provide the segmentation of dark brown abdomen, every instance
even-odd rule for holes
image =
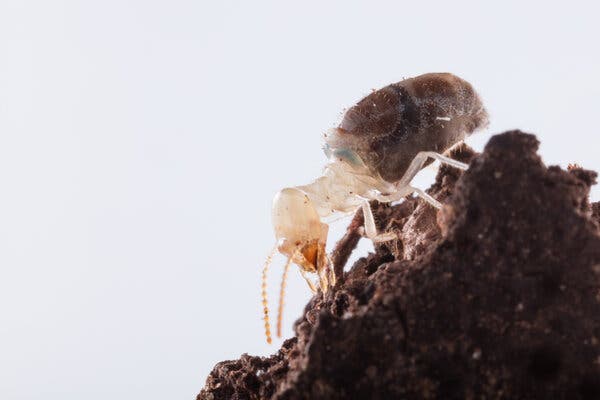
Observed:
[[[354,150],[373,171],[379,173],[387,182],[394,182],[400,179],[417,153],[421,151],[433,151],[442,153],[478,129],[487,125],[487,114],[478,95],[469,83],[449,73],[430,73],[389,85],[368,95],[347,111],[339,127],[335,140],[335,147],[341,146]]]

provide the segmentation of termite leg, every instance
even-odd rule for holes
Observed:
[[[267,343],[271,344],[272,340],[271,335],[269,317],[268,301],[267,292],[267,275],[268,269],[277,250],[277,243],[267,258],[264,265],[262,273],[262,289],[261,293],[262,297],[262,302],[264,315],[265,333]]]
[[[403,190],[398,192],[391,195],[380,195],[374,196],[377,201],[384,202],[395,202],[412,193],[416,193],[420,197],[422,198],[428,203],[435,208],[440,209],[442,204],[425,192],[423,190],[409,186],[403,188]]]
[[[435,152],[424,151],[419,153],[418,152],[407,169],[404,175],[398,183],[396,187],[403,187],[408,186],[416,174],[422,169],[423,165],[428,158],[432,158],[444,164],[447,164],[454,167],[459,169],[464,170],[468,169],[468,164],[463,163],[443,155]]]
[[[304,269],[300,268],[299,269],[299,270],[302,276],[306,281],[310,289],[313,293],[313,294],[317,293],[317,288],[315,285],[306,274],[306,272]]]
[[[461,170],[467,170],[469,166],[465,163],[459,161],[435,152],[421,152],[423,153],[427,156],[439,161],[441,163],[446,164]]]
[[[317,271],[319,278],[319,284],[321,289],[323,293],[326,293],[328,289],[329,285],[328,275],[328,271],[327,267],[323,268],[322,268],[318,271]]]
[[[363,198],[362,207],[364,218],[364,223],[365,235],[375,243],[379,242],[383,242],[392,240],[396,238],[395,234],[390,232],[388,233],[377,234],[377,230],[373,214],[368,200]]]
[[[414,192],[432,206],[438,209],[442,208],[442,204],[431,196],[422,190],[417,188],[411,187]]]
[[[284,299],[286,283],[288,272],[293,260],[294,256],[287,259],[284,269],[280,288],[277,323],[277,336],[281,338],[282,326],[282,316],[284,303]]]
[[[441,208],[442,204],[419,188],[410,187],[410,183],[415,176],[421,169],[427,158],[432,158],[441,162],[462,170],[468,169],[468,165],[461,162],[435,152],[419,152],[412,161],[404,175],[396,185],[398,192],[388,195],[383,196],[381,195],[375,197],[378,201],[387,202],[391,202],[399,200],[403,197],[413,192],[437,209]],[[365,205],[363,205],[363,211],[365,214],[365,230],[367,230],[367,214],[365,210]]]

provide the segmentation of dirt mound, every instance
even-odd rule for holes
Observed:
[[[544,166],[536,152],[538,143],[534,136],[514,131],[492,137],[482,154],[476,155],[467,147],[459,148],[453,157],[471,162],[469,170],[463,173],[443,166],[429,192],[446,205],[439,212],[415,198],[394,206],[374,204],[380,227],[398,232],[398,240],[376,247],[376,252],[358,261],[331,293],[314,296],[295,325],[296,337],[285,341],[278,353],[268,358],[244,355],[238,360],[217,363],[197,399],[476,399],[600,399],[600,205],[588,203],[588,194],[597,174],[572,165],[568,171]],[[355,228],[361,224],[358,214],[334,256],[339,268],[357,240]]]

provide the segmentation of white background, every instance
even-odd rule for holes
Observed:
[[[264,344],[259,296],[261,264],[274,242],[270,224],[270,201],[279,188],[306,183],[318,176],[325,160],[320,148],[321,133],[339,122],[340,112],[374,88],[425,72],[450,71],[470,81],[480,92],[491,114],[491,128],[468,141],[479,150],[492,134],[516,127],[536,133],[543,142],[540,150],[546,162],[565,166],[572,161],[598,171],[600,72],[598,9],[594,2],[557,5],[547,2],[400,2],[306,1],[299,5],[278,1],[48,1],[0,0],[0,399],[193,399],[216,361],[237,358],[244,352],[266,356],[278,347]],[[291,275],[286,313],[286,337],[310,293],[295,270]],[[273,305],[283,259],[273,264],[271,289]],[[344,221],[331,232],[330,243],[340,238]],[[426,188],[434,170],[423,173],[418,183]],[[370,246],[364,240],[356,255],[365,255]]]

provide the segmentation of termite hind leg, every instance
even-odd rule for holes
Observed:
[[[282,322],[284,302],[285,291],[286,283],[288,272],[293,260],[294,256],[289,257],[285,265],[284,269],[280,288],[278,309],[277,326],[277,335],[279,338],[283,335],[281,333],[282,331]]]
[[[262,272],[262,277],[261,292],[263,309],[264,317],[265,334],[267,343],[271,344],[272,341],[271,334],[269,316],[268,300],[267,289],[267,275],[268,269],[277,250],[277,244],[276,244],[266,260]]]
[[[412,180],[422,168],[427,158],[432,158],[439,161],[440,163],[447,164],[454,167],[459,169],[464,170],[468,169],[468,164],[466,164],[443,155],[435,152],[426,151],[422,151],[416,155],[407,169],[404,175],[396,186],[401,187],[408,186]]]
[[[449,165],[458,169],[465,170],[469,169],[468,168],[468,164],[459,161],[435,152],[421,152],[426,154],[424,156],[432,158],[439,161],[440,163]]]
[[[420,197],[430,204],[432,206],[438,209],[441,209],[442,205],[441,203],[431,196],[422,190],[417,188],[412,187],[413,191]]]
[[[422,190],[417,188],[411,187],[410,183],[421,169],[428,158],[432,158],[440,162],[462,170],[467,170],[469,165],[435,152],[424,151],[418,153],[414,158],[401,179],[396,185],[399,191],[415,192],[420,197],[435,208],[440,209],[442,204],[426,193]]]
[[[362,206],[361,204],[364,217],[364,225],[365,235],[375,243],[390,241],[395,239],[396,235],[391,232],[386,233],[378,234],[373,214],[368,200],[363,198]]]

